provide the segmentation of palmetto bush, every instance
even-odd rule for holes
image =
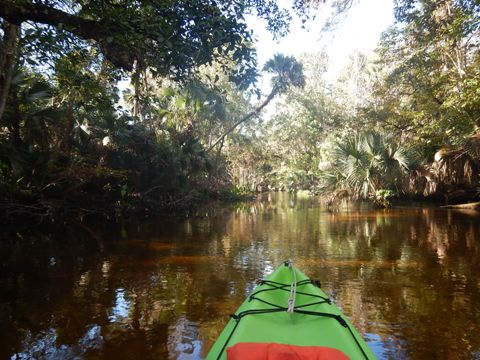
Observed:
[[[323,191],[332,193],[347,190],[350,196],[357,199],[372,199],[376,201],[382,190],[390,190],[389,194],[402,192],[401,185],[403,177],[411,170],[418,166],[418,158],[414,150],[401,144],[393,136],[377,132],[370,131],[353,136],[349,136],[336,141],[328,156],[328,165],[321,173],[321,187]]]

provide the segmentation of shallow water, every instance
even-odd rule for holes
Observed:
[[[151,219],[122,225],[71,223],[53,226],[47,231],[19,231],[3,238],[0,244],[0,359],[196,359],[204,357],[228,319],[255,284],[255,280],[266,275],[288,257],[310,277],[320,279],[324,289],[351,320],[380,359],[447,359],[480,358],[480,217],[479,213],[415,207],[376,211],[351,207],[332,213],[325,211],[316,201],[280,194],[271,194],[256,202],[230,207],[216,207],[186,219]]]

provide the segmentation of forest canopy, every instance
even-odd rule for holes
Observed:
[[[306,190],[328,196],[332,201],[347,197],[371,199],[384,207],[392,197],[431,196],[448,201],[454,198],[474,198],[478,196],[480,102],[479,9],[476,1],[433,0],[395,0],[395,23],[383,34],[375,55],[352,53],[350,63],[335,83],[326,83],[323,76],[330,58],[324,53],[306,54],[299,60],[287,54],[277,54],[265,64],[257,64],[255,37],[244,18],[249,14],[263,19],[274,40],[288,34],[290,21],[296,16],[308,27],[313,8],[327,11],[323,1],[293,1],[287,10],[273,1],[255,0],[231,1],[66,1],[5,0],[0,3],[0,210],[4,220],[18,215],[44,218],[57,213],[94,214],[161,211],[187,207],[210,198],[225,198],[267,189]],[[333,10],[328,26],[347,12],[354,0],[326,2]],[[269,72],[272,77],[271,92],[263,95],[255,86],[259,75]],[[281,99],[270,121],[262,120],[262,111],[275,98]],[[119,90],[119,81],[130,83],[125,91]]]

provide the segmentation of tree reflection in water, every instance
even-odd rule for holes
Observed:
[[[479,214],[426,208],[404,208],[376,211],[351,205],[336,213],[326,212],[319,201],[282,194],[268,194],[259,202],[207,209],[186,219],[158,219],[123,226],[112,224],[74,224],[43,232],[29,232],[5,235],[0,244],[0,358],[86,358],[171,358],[196,359],[204,356],[228,319],[255,284],[255,280],[268,274],[285,259],[290,258],[308,275],[322,280],[323,287],[350,317],[379,358],[474,358],[480,352],[480,339],[476,335],[480,329],[480,280]]]

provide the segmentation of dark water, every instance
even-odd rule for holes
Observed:
[[[446,359],[480,358],[480,215],[475,213],[419,208],[402,208],[385,211],[354,210],[329,213],[308,199],[268,195],[262,201],[235,208],[216,209],[200,217],[172,220],[152,219],[132,225],[119,225],[72,223],[52,227],[50,232],[20,232],[3,237],[0,246],[0,359],[195,359],[204,357],[231,314],[253,287],[255,280],[266,275],[285,259],[290,258],[308,275],[322,280],[323,287],[350,318],[379,358]]]

